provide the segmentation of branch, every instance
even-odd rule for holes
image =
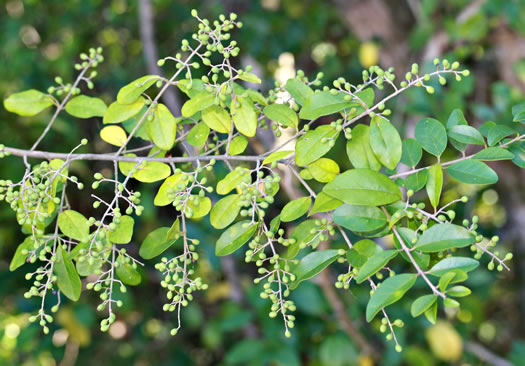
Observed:
[[[4,147],[3,151],[15,156],[31,158],[48,159],[48,160],[57,159],[65,160],[69,158],[69,161],[80,160],[110,161],[123,162],[136,162],[134,163],[147,162],[182,163],[200,161],[208,161],[212,160],[223,161],[260,161],[264,160],[265,156],[243,156],[221,155],[207,155],[183,157],[139,157],[116,155],[114,153],[106,154],[99,154],[89,153],[81,154],[59,153],[40,151],[33,151],[8,147]]]

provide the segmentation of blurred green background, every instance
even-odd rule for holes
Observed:
[[[402,127],[409,136],[419,118],[430,116],[445,122],[453,108],[462,108],[470,124],[477,126],[488,120],[510,122],[511,105],[525,101],[525,1],[409,0],[229,0],[225,1],[123,0],[2,0],[0,10],[0,97],[29,88],[45,90],[58,74],[68,81],[74,78],[73,64],[80,53],[95,45],[104,47],[105,62],[99,68],[94,92],[110,103],[119,87],[148,72],[147,26],[154,26],[155,46],[160,57],[175,54],[183,38],[188,38],[196,25],[190,15],[192,7],[211,20],[222,13],[236,12],[246,26],[234,34],[244,55],[235,62],[254,65],[254,71],[264,80],[262,89],[271,89],[275,79],[284,81],[301,68],[309,76],[323,70],[326,81],[340,76],[358,82],[362,68],[377,63],[386,68],[393,65],[401,76],[413,61],[429,66],[434,56],[457,60],[471,70],[471,76],[463,82],[440,87],[432,97],[417,88],[397,98],[389,107],[394,111],[393,122]],[[433,329],[425,319],[411,319],[408,302],[390,307],[391,316],[403,319],[406,325],[398,334],[405,351],[398,355],[377,331],[377,324],[366,325],[363,314],[369,290],[360,288],[337,293],[354,325],[379,354],[378,361],[360,356],[359,348],[345,331],[316,280],[304,283],[291,296],[298,306],[296,328],[292,339],[285,339],[280,321],[268,318],[269,303],[258,298],[259,290],[253,284],[254,266],[244,264],[243,256],[221,261],[213,255],[213,244],[218,234],[205,219],[190,226],[193,237],[201,238],[203,255],[200,270],[211,286],[183,312],[183,330],[175,337],[169,336],[173,315],[162,312],[163,294],[151,262],[143,272],[143,283],[126,294],[125,305],[109,332],[100,334],[93,293],[85,293],[78,304],[65,303],[47,337],[37,325],[28,325],[28,313],[36,311],[37,301],[22,298],[28,282],[24,280],[24,271],[8,272],[9,262],[22,237],[9,207],[0,205],[0,365],[273,365],[402,365],[425,366],[446,364],[444,354],[459,352],[458,365],[525,365],[525,174],[509,162],[493,164],[501,178],[497,186],[476,188],[459,185],[445,187],[444,201],[466,194],[471,198],[462,216],[478,215],[484,235],[500,235],[502,246],[514,253],[512,272],[495,274],[482,267],[468,282],[474,293],[463,301],[459,314],[439,314],[445,322]],[[63,114],[40,148],[53,151],[70,151],[84,136],[95,142],[102,121],[72,119]],[[44,113],[30,119],[9,114],[1,108],[2,144],[27,149],[38,136],[51,116]],[[151,229],[171,224],[170,211],[152,206],[156,186],[142,189],[145,210],[136,231],[137,244]],[[21,177],[24,168],[20,159],[10,158],[0,161],[1,178]],[[102,163],[78,163],[71,169],[85,182],[92,180],[92,172],[110,168]],[[71,204],[88,217],[93,212],[89,198],[73,195]],[[150,5],[152,10],[152,23],[143,18]],[[431,347],[432,340],[441,339],[441,347]]]

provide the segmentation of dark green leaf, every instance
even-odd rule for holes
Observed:
[[[415,138],[420,144],[424,150],[437,157],[441,156],[447,145],[447,135],[444,126],[437,120],[430,118],[426,118],[419,121],[416,125],[414,133],[415,133]]]
[[[134,268],[132,264],[128,263],[124,263],[119,265],[116,270],[116,273],[119,278],[124,284],[134,286],[140,284],[141,280],[141,276],[139,272]]]
[[[147,259],[151,259],[161,254],[175,243],[176,240],[167,240],[167,234],[170,228],[166,227],[161,227],[149,233],[144,240],[139,250],[139,254],[142,258]]]
[[[374,153],[381,163],[390,170],[394,170],[401,159],[402,151],[402,142],[397,130],[389,121],[384,118],[376,116],[371,120],[369,135],[371,147]]]
[[[428,295],[425,295],[418,298],[412,303],[411,310],[411,314],[414,318],[422,314],[430,308],[437,300],[437,296],[432,294]]]
[[[378,272],[381,269],[393,258],[398,254],[398,250],[388,250],[384,251],[381,251],[375,254],[366,261],[359,270],[358,274],[355,277],[355,281],[359,284],[363,282],[371,276]]]
[[[432,275],[440,277],[449,272],[453,270],[460,270],[464,272],[469,272],[473,270],[479,266],[479,262],[474,259],[466,257],[448,257],[443,259],[432,267],[429,272]]]
[[[426,230],[419,238],[418,242],[416,243],[415,248],[423,252],[437,252],[453,248],[459,248],[471,245],[475,242],[475,238],[466,228],[452,224],[445,223],[435,225]]]
[[[327,194],[344,202],[350,204],[370,206],[377,206],[391,203],[402,199],[400,188],[383,174],[369,169],[351,169],[339,175],[332,181],[324,186],[323,191]]]
[[[497,173],[484,163],[478,160],[471,159],[457,162],[447,167],[447,173],[454,178],[463,183],[470,184],[492,184],[498,181]]]
[[[346,142],[346,150],[350,161],[355,168],[367,168],[373,170],[380,171],[381,165],[377,159],[371,148],[369,135],[370,127],[363,124],[360,124],[352,130],[352,138]]]
[[[406,165],[413,168],[418,164],[422,156],[422,149],[419,143],[415,140],[411,138],[408,138],[403,141],[402,146],[402,151],[401,162]]]
[[[317,160],[327,153],[331,148],[329,141],[331,140],[336,141],[339,133],[335,128],[329,125],[322,125],[313,130],[311,130],[297,140],[295,151],[296,153],[295,160],[298,166],[305,166]]]
[[[474,159],[488,161],[506,160],[510,160],[514,158],[514,154],[506,149],[498,147],[489,147],[477,153],[473,156]]]
[[[447,129],[448,136],[461,143],[466,144],[473,144],[484,145],[485,143],[484,139],[480,132],[473,127],[466,125],[457,125]]]
[[[333,216],[335,223],[355,232],[368,232],[377,230],[383,227],[387,224],[387,219],[382,210],[377,207],[345,204],[340,206],[334,211]]]
[[[223,256],[228,255],[234,252],[245,244],[253,235],[256,232],[258,225],[252,223],[248,220],[244,220],[234,224],[224,231],[216,242],[215,253],[218,256]]]
[[[298,265],[294,268],[293,272],[296,277],[294,282],[291,284],[290,288],[293,289],[297,287],[302,281],[306,280],[315,276],[332,263],[337,259],[338,255],[338,250],[332,249],[328,250],[316,251],[309,254],[302,258]]]
[[[56,254],[57,258],[53,266],[53,271],[57,278],[57,285],[59,289],[65,296],[73,301],[77,301],[80,296],[82,287],[80,278],[74,267],[73,263],[63,251],[62,247],[59,245]]]
[[[388,278],[384,281],[381,284],[373,293],[368,303],[366,310],[366,319],[369,323],[381,309],[396,302],[401,299],[404,295],[413,285],[417,279],[417,274],[400,274]]]
[[[443,173],[442,169],[441,164],[436,164],[428,168],[428,176],[426,186],[426,190],[431,204],[435,209],[439,205],[443,184]]]
[[[292,221],[302,216],[307,212],[311,205],[311,197],[303,197],[293,200],[287,203],[282,210],[280,216],[282,222],[287,222]]]

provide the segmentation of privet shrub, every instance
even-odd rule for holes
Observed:
[[[116,317],[115,310],[123,304],[114,295],[142,282],[136,267],[146,265],[141,261],[155,259],[166,293],[165,311],[176,312],[172,335],[181,327],[180,313],[197,291],[207,289],[206,279],[198,276],[199,242],[187,233],[188,220],[208,220],[218,230],[215,251],[218,257],[244,250],[246,262],[254,262],[260,276],[253,281],[264,285],[260,296],[272,302],[270,317],[280,317],[287,337],[294,326],[294,303],[287,298],[296,286],[333,264],[339,273],[335,287],[345,290],[358,285],[370,287],[370,297],[366,309],[366,320],[375,324],[401,350],[394,330],[404,322],[389,318],[386,307],[403,299],[410,302],[413,317],[423,315],[434,324],[440,307],[459,307],[458,299],[471,293],[463,284],[484,254],[490,257],[489,269],[504,270],[513,254],[493,252],[499,237],[485,238],[477,231],[477,217],[459,219],[454,208],[468,201],[465,197],[442,203],[441,194],[445,179],[466,184],[495,184],[499,177],[484,161],[509,160],[524,168],[524,136],[508,126],[487,121],[479,130],[469,125],[460,110],[454,110],[445,124],[430,117],[418,121],[412,138],[402,140],[397,128],[388,120],[391,113],[385,103],[410,88],[425,88],[429,94],[452,78],[458,81],[470,74],[455,62],[435,59],[435,70],[424,74],[415,63],[402,81],[397,83],[393,70],[374,66],[362,72],[362,83],[356,86],[339,77],[331,86],[321,87],[321,74],[311,81],[302,73],[264,94],[241,83],[261,84],[249,67],[237,69],[232,61],[240,52],[235,40],[230,40],[230,30],[242,27],[235,14],[211,22],[192,13],[200,27],[190,41],[183,40],[180,53],[157,61],[160,67],[171,62],[177,70],[169,79],[155,75],[143,76],[120,89],[115,102],[107,106],[102,99],[84,94],[84,86],[92,90],[97,66],[103,59],[101,48],[80,55],[77,80],[66,84],[59,76],[45,94],[35,89],[13,94],[4,101],[5,109],[23,116],[33,116],[50,107],[56,108],[51,120],[34,145],[26,150],[2,146],[0,154],[22,156],[26,169],[21,181],[0,180],[0,196],[14,211],[26,239],[19,245],[9,268],[14,271],[28,262],[40,264],[37,270],[26,274],[26,279],[33,282],[25,297],[40,297],[41,308],[30,320],[39,323],[46,334],[63,297],[76,302],[81,294],[83,276],[85,288],[98,292],[101,302],[97,309],[106,314],[100,329],[105,332]],[[101,139],[116,147],[114,153],[84,153],[86,138],[68,154],[36,150],[62,111],[76,118],[102,118]],[[77,160],[97,160],[112,163],[112,176],[94,173],[93,191],[103,184],[114,187],[113,197],[89,196],[98,215],[88,218],[70,206],[67,196],[83,189],[85,185],[69,172]],[[173,225],[154,229],[141,243],[132,243],[135,219],[143,212],[140,192],[130,189],[131,180],[159,186],[153,203],[157,206],[172,206]],[[266,216],[280,188],[281,174],[288,169],[302,185],[304,197],[289,200],[276,217]],[[242,155],[262,128],[279,137],[285,129],[290,138],[261,155]],[[188,98],[177,117],[160,101],[169,87],[179,88]],[[345,143],[347,155],[335,161],[324,156],[337,144]],[[335,238],[345,242],[345,249],[319,249],[320,243]],[[224,164],[231,171],[214,185],[215,164]],[[525,123],[525,103],[512,109],[515,123]],[[440,158],[448,145],[458,151],[456,159],[444,161]],[[427,287],[424,293],[406,295],[418,279]],[[386,248],[374,240],[392,235],[395,246]],[[44,307],[45,300],[56,293],[56,305],[49,310]],[[139,259],[132,256],[126,247],[140,244]],[[433,165],[421,166],[423,153],[432,155]],[[467,145],[479,145],[475,153],[466,154]],[[348,165],[347,158],[353,167],[341,173],[340,164]],[[295,140],[295,149],[287,150],[282,147]],[[347,232],[352,232],[359,240],[350,241]],[[35,158],[42,162],[31,165],[29,160]],[[180,147],[185,153],[174,156]],[[294,228],[288,234],[283,227]]]

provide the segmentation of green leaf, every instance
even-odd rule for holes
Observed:
[[[305,166],[320,158],[328,152],[331,148],[329,140],[336,141],[339,133],[335,128],[329,125],[321,125],[314,130],[310,130],[304,135],[297,140],[295,151],[296,153],[295,160],[298,166]]]
[[[288,246],[288,250],[283,257],[287,259],[293,259],[297,255],[300,250],[302,245],[308,245],[314,248],[320,243],[320,239],[317,233],[319,229],[317,225],[315,224],[316,220],[315,219],[311,219],[302,222],[294,229],[289,237],[294,239],[295,243]]]
[[[373,241],[368,239],[364,239],[359,241],[353,245],[352,249],[347,252],[347,258],[350,264],[355,267],[359,268],[370,258],[376,254],[381,252],[384,250]]]
[[[120,223],[114,231],[110,231],[108,235],[109,240],[113,243],[118,244],[128,244],[131,240],[133,234],[134,220],[131,216],[124,215],[120,217]]]
[[[297,128],[298,124],[298,118],[296,112],[287,105],[281,104],[271,104],[263,109],[263,114],[269,119],[278,122],[282,125],[288,127],[293,127]]]
[[[229,133],[231,129],[231,121],[230,114],[224,109],[217,105],[213,105],[203,110],[201,115],[204,123],[211,129],[217,132],[222,133]]]
[[[123,104],[131,104],[137,101],[141,97],[142,93],[157,82],[161,78],[156,75],[146,75],[128,84],[119,90],[117,97],[118,103]]]
[[[456,276],[457,272],[455,271],[449,271],[445,273],[444,273],[439,280],[438,286],[441,291],[445,291],[451,282]]]
[[[436,324],[437,314],[438,305],[437,301],[433,303],[430,308],[427,309],[424,313],[425,316],[430,323],[434,325]]]
[[[302,216],[307,212],[311,205],[311,197],[302,197],[295,200],[288,202],[284,207],[280,215],[282,222],[289,222],[294,220]]]
[[[380,171],[381,165],[373,152],[370,144],[369,131],[370,130],[369,126],[360,124],[352,130],[352,138],[347,141],[346,148],[348,157],[354,168],[367,168],[373,170]]]
[[[355,94],[359,98],[354,98],[350,101],[346,100],[349,95],[345,93],[338,93],[334,95],[329,91],[324,91],[315,93],[306,100],[299,114],[299,117],[306,120],[314,120],[322,116],[330,115],[351,108],[359,108],[363,111],[363,107],[369,106],[373,103],[374,97],[374,92],[372,88],[368,88]],[[365,106],[361,106],[361,101],[367,105]]]
[[[176,174],[167,178],[160,187],[154,199],[154,206],[164,206],[168,205],[174,201],[174,197],[170,198],[168,194],[168,190],[173,191],[173,193],[180,191],[186,187],[186,180],[184,180],[185,176],[184,174]],[[180,184],[182,188],[178,188]]]
[[[443,185],[443,173],[442,169],[441,164],[436,164],[429,167],[428,172],[428,176],[426,184],[426,190],[430,201],[435,210],[439,204],[440,199]]]
[[[185,79],[181,80],[177,83],[177,87],[190,98],[193,98],[200,93],[205,91],[205,87],[204,84],[201,79],[198,79],[194,78],[191,80]]]
[[[58,226],[62,233],[68,237],[80,241],[84,241],[88,237],[89,233],[89,224],[87,219],[83,215],[76,211],[72,210],[65,210],[59,214],[58,219]]]
[[[471,290],[468,288],[464,286],[454,286],[446,291],[446,294],[450,296],[457,297],[463,297],[467,296],[471,294]]]
[[[327,194],[344,202],[349,204],[371,206],[377,206],[391,203],[400,200],[402,197],[399,187],[383,174],[369,169],[351,169],[341,174],[329,183],[324,186],[323,191]]]
[[[251,178],[247,169],[240,168],[236,168],[236,169],[229,173],[221,180],[217,183],[216,192],[221,195],[225,195],[231,192],[235,188],[239,186],[243,181],[247,181],[251,182]]]
[[[514,122],[519,122],[523,123],[525,120],[525,103],[520,103],[522,104],[515,105],[512,107],[513,121]]]
[[[149,233],[144,240],[141,245],[139,250],[139,254],[142,258],[147,259],[151,259],[161,254],[170,247],[177,241],[175,240],[167,240],[167,234],[170,228],[166,227],[161,227]]]
[[[148,109],[147,105],[143,107],[140,112],[133,116],[129,119],[121,123],[122,127],[129,133],[133,131]],[[146,141],[152,141],[147,130],[148,121],[146,119],[138,128],[135,132],[133,136],[142,139]]]
[[[513,144],[509,146],[509,150],[514,154],[514,158],[512,160],[513,163],[519,167],[523,169],[525,169],[525,142],[521,141],[523,142],[518,142]]]
[[[397,227],[397,231],[399,235],[403,241],[406,247],[411,250],[411,254],[414,261],[418,264],[420,268],[425,269],[427,268],[430,262],[430,255],[420,252],[416,250],[412,250],[415,244],[414,238],[417,240],[417,235],[415,231],[409,228],[403,227]],[[394,242],[394,246],[399,250],[401,255],[405,261],[412,264],[412,260],[410,258],[403,249],[398,237],[395,235],[393,236]]]
[[[286,81],[285,88],[290,94],[298,104],[302,106],[306,101],[306,100],[314,94],[313,90],[307,85],[303,82],[295,78],[293,78]]]
[[[471,144],[484,145],[485,141],[483,137],[479,131],[474,128],[470,126],[464,125],[457,125],[459,126],[454,126],[447,130],[448,136],[461,143],[466,144]]]
[[[421,159],[422,155],[422,149],[419,143],[415,140],[411,138],[408,138],[403,141],[402,146],[402,151],[401,162],[406,165],[413,168],[418,164]]]
[[[246,148],[248,144],[248,140],[245,136],[239,135],[241,136],[237,136],[231,140],[231,141],[228,152],[229,155],[238,155],[245,151]]]
[[[165,179],[170,175],[171,169],[169,165],[161,162],[143,162],[136,167],[137,171],[133,174],[133,178],[144,183],[150,183]],[[137,164],[133,162],[120,162],[119,167],[122,172],[126,177]]]
[[[228,226],[235,220],[238,215],[241,208],[240,201],[240,195],[236,194],[232,194],[225,197],[216,202],[211,210],[210,215],[210,222],[213,227],[217,229],[222,229]]]
[[[489,128],[488,132],[487,141],[489,145],[489,146],[493,146],[504,138],[511,135],[516,134],[516,132],[514,129],[507,126],[505,125],[497,124]]]
[[[337,199],[330,196],[323,192],[320,192],[316,197],[313,206],[308,215],[309,216],[319,212],[325,212],[333,210],[343,204],[343,202]]]
[[[159,103],[156,108],[154,118],[147,123],[147,131],[153,143],[162,150],[170,150],[173,146],[176,140],[177,124],[177,120],[165,105]]]
[[[124,263],[117,267],[116,273],[119,278],[124,284],[134,286],[140,284],[141,280],[141,276],[139,272],[134,268],[132,264],[128,263]]]
[[[414,318],[422,314],[430,308],[437,300],[437,296],[432,294],[428,295],[426,295],[419,297],[412,303],[411,310],[411,314]]]
[[[427,182],[429,174],[429,171],[426,169],[424,169],[412,174],[407,177],[405,185],[407,189],[408,190],[412,190],[415,192],[417,192],[425,186]]]
[[[450,115],[448,120],[447,123],[446,128],[449,129],[455,126],[465,125],[469,125],[468,124],[461,110],[459,109],[454,109]]]
[[[435,225],[426,230],[419,238],[418,242],[416,243],[415,248],[423,252],[437,252],[453,248],[459,248],[469,246],[475,242],[475,238],[466,228],[452,224],[445,223]]]
[[[241,74],[239,74],[239,79],[246,81],[250,83],[261,84],[261,79],[254,74],[250,72],[244,72]]]
[[[76,271],[72,261],[64,254],[61,246],[58,246],[56,254],[57,258],[53,266],[53,271],[57,278],[57,285],[60,291],[68,298],[73,301],[77,301],[80,296],[82,287],[80,277]]]
[[[454,178],[463,183],[470,184],[493,184],[498,181],[498,177],[497,173],[484,163],[478,160],[470,159],[457,162],[447,167],[447,173]]]
[[[490,147],[480,151],[473,156],[474,159],[488,161],[506,160],[510,160],[514,158],[514,154],[506,149],[499,147]]]
[[[371,147],[374,153],[381,163],[390,170],[394,170],[401,159],[402,153],[402,141],[396,128],[387,120],[381,117],[373,117],[370,126],[369,135]]]
[[[257,116],[253,104],[250,99],[239,97],[238,96],[237,101],[239,105],[232,106],[232,119],[235,126],[239,132],[248,137],[254,137],[256,132],[257,126]]]
[[[378,272],[381,269],[393,258],[398,254],[398,250],[387,250],[376,253],[372,256],[363,264],[358,273],[355,277],[355,281],[359,284],[363,282],[371,276]]]
[[[133,103],[129,104],[121,104],[117,102],[110,104],[103,116],[103,124],[113,124],[122,122],[126,121],[139,113],[145,105],[145,99],[141,97]]]
[[[447,130],[455,126],[468,125],[468,124],[461,110],[457,109],[454,109],[450,115],[446,126]],[[463,152],[466,148],[466,144],[459,142],[451,137],[450,141],[453,146],[458,150]]]
[[[338,255],[338,250],[331,249],[327,250],[317,251],[310,253],[301,259],[298,265],[294,268],[293,273],[296,277],[294,282],[291,284],[290,288],[293,289],[297,287],[302,281],[312,278],[318,274],[337,259]]]
[[[246,90],[246,91],[248,95],[253,102],[256,103],[260,104],[262,106],[266,106],[268,105],[268,101],[266,99],[262,94],[257,91],[252,89],[251,89]]]
[[[440,277],[449,272],[453,270],[460,270],[464,272],[469,272],[473,270],[479,266],[479,262],[474,259],[466,257],[448,257],[443,259],[432,267],[429,272],[429,274]]]
[[[80,95],[75,97],[68,101],[65,107],[66,112],[75,117],[82,118],[103,117],[107,109],[106,105],[101,99],[84,95]]]
[[[224,231],[216,242],[215,253],[218,256],[223,256],[231,254],[244,245],[248,241],[249,241],[257,229],[258,225],[252,223],[248,220],[244,220],[236,223]]]
[[[263,162],[263,165],[269,164],[274,162],[277,161],[281,160],[285,158],[294,152],[295,151],[287,150],[285,151],[278,151],[271,154],[266,157]]]
[[[338,207],[333,213],[333,218],[336,224],[343,226],[345,228],[355,232],[368,232],[380,229],[387,224],[387,219],[382,210],[376,207],[344,204],[344,205]]]
[[[186,137],[186,141],[191,145],[197,147],[203,147],[208,138],[210,131],[210,129],[205,123],[201,122],[192,127],[188,133]]]
[[[9,270],[14,271],[26,263],[27,258],[29,253],[24,254],[21,252],[28,251],[32,251],[34,248],[34,240],[32,236],[28,236],[21,244],[19,244],[12,259],[10,263]]]
[[[369,323],[381,309],[396,302],[401,299],[408,290],[413,286],[417,279],[417,274],[400,274],[388,278],[384,281],[381,284],[373,293],[367,305],[366,312],[366,319]]]
[[[182,107],[181,112],[182,116],[187,118],[192,116],[198,112],[202,111],[215,104],[216,97],[214,93],[209,93],[204,91],[199,93],[184,103]]]
[[[323,183],[327,183],[331,181],[339,174],[340,170],[339,166],[334,160],[325,158],[321,158],[308,165],[308,170],[311,174],[313,178],[319,182]]]
[[[183,211],[186,217],[195,219],[200,218],[206,215],[210,212],[211,208],[211,201],[209,197],[193,196],[195,200],[188,200],[185,207],[184,207]]]
[[[181,232],[180,231],[180,225],[179,218],[177,218],[173,223],[166,234],[166,239],[167,241],[174,240],[178,240],[180,237]]]
[[[33,116],[48,108],[54,104],[53,99],[48,95],[34,89],[12,94],[4,101],[4,106],[7,111],[23,116]]]
[[[415,133],[415,138],[420,144],[424,150],[437,157],[441,156],[447,145],[447,134],[443,125],[437,120],[430,118],[426,118],[419,121],[416,125],[414,133]]]

